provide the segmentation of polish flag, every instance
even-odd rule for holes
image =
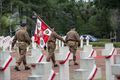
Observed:
[[[45,23],[43,20],[37,19],[36,27],[34,37],[34,41],[42,48],[45,46],[47,41],[48,41],[49,37],[50,36],[52,32],[49,28]]]

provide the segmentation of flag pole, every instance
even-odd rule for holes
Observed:
[[[47,25],[49,29],[53,31],[42,19],[39,15],[36,15],[38,14],[34,11],[33,10],[34,15],[39,19],[46,25]]]

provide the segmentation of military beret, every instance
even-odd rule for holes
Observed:
[[[26,27],[27,23],[21,23],[20,26],[22,27]]]

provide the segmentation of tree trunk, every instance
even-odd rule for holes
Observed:
[[[120,9],[118,9],[117,16],[117,31],[116,29],[117,33],[116,35],[117,37],[117,42],[119,42],[120,40]]]

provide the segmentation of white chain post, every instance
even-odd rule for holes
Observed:
[[[34,36],[32,36],[32,48],[35,49],[36,49],[36,43],[34,41]]]
[[[80,40],[81,42],[80,47],[83,48],[83,43],[84,37],[82,36],[81,35]]]
[[[112,75],[111,66],[112,64],[113,66],[114,60],[113,54],[114,55],[117,53],[115,48],[114,47],[112,43],[107,43],[106,45],[105,43],[105,48],[102,52],[102,55],[105,56],[106,70],[106,80],[114,80],[114,76]]]
[[[90,39],[88,35],[86,38],[86,45],[89,45],[89,39]]]

